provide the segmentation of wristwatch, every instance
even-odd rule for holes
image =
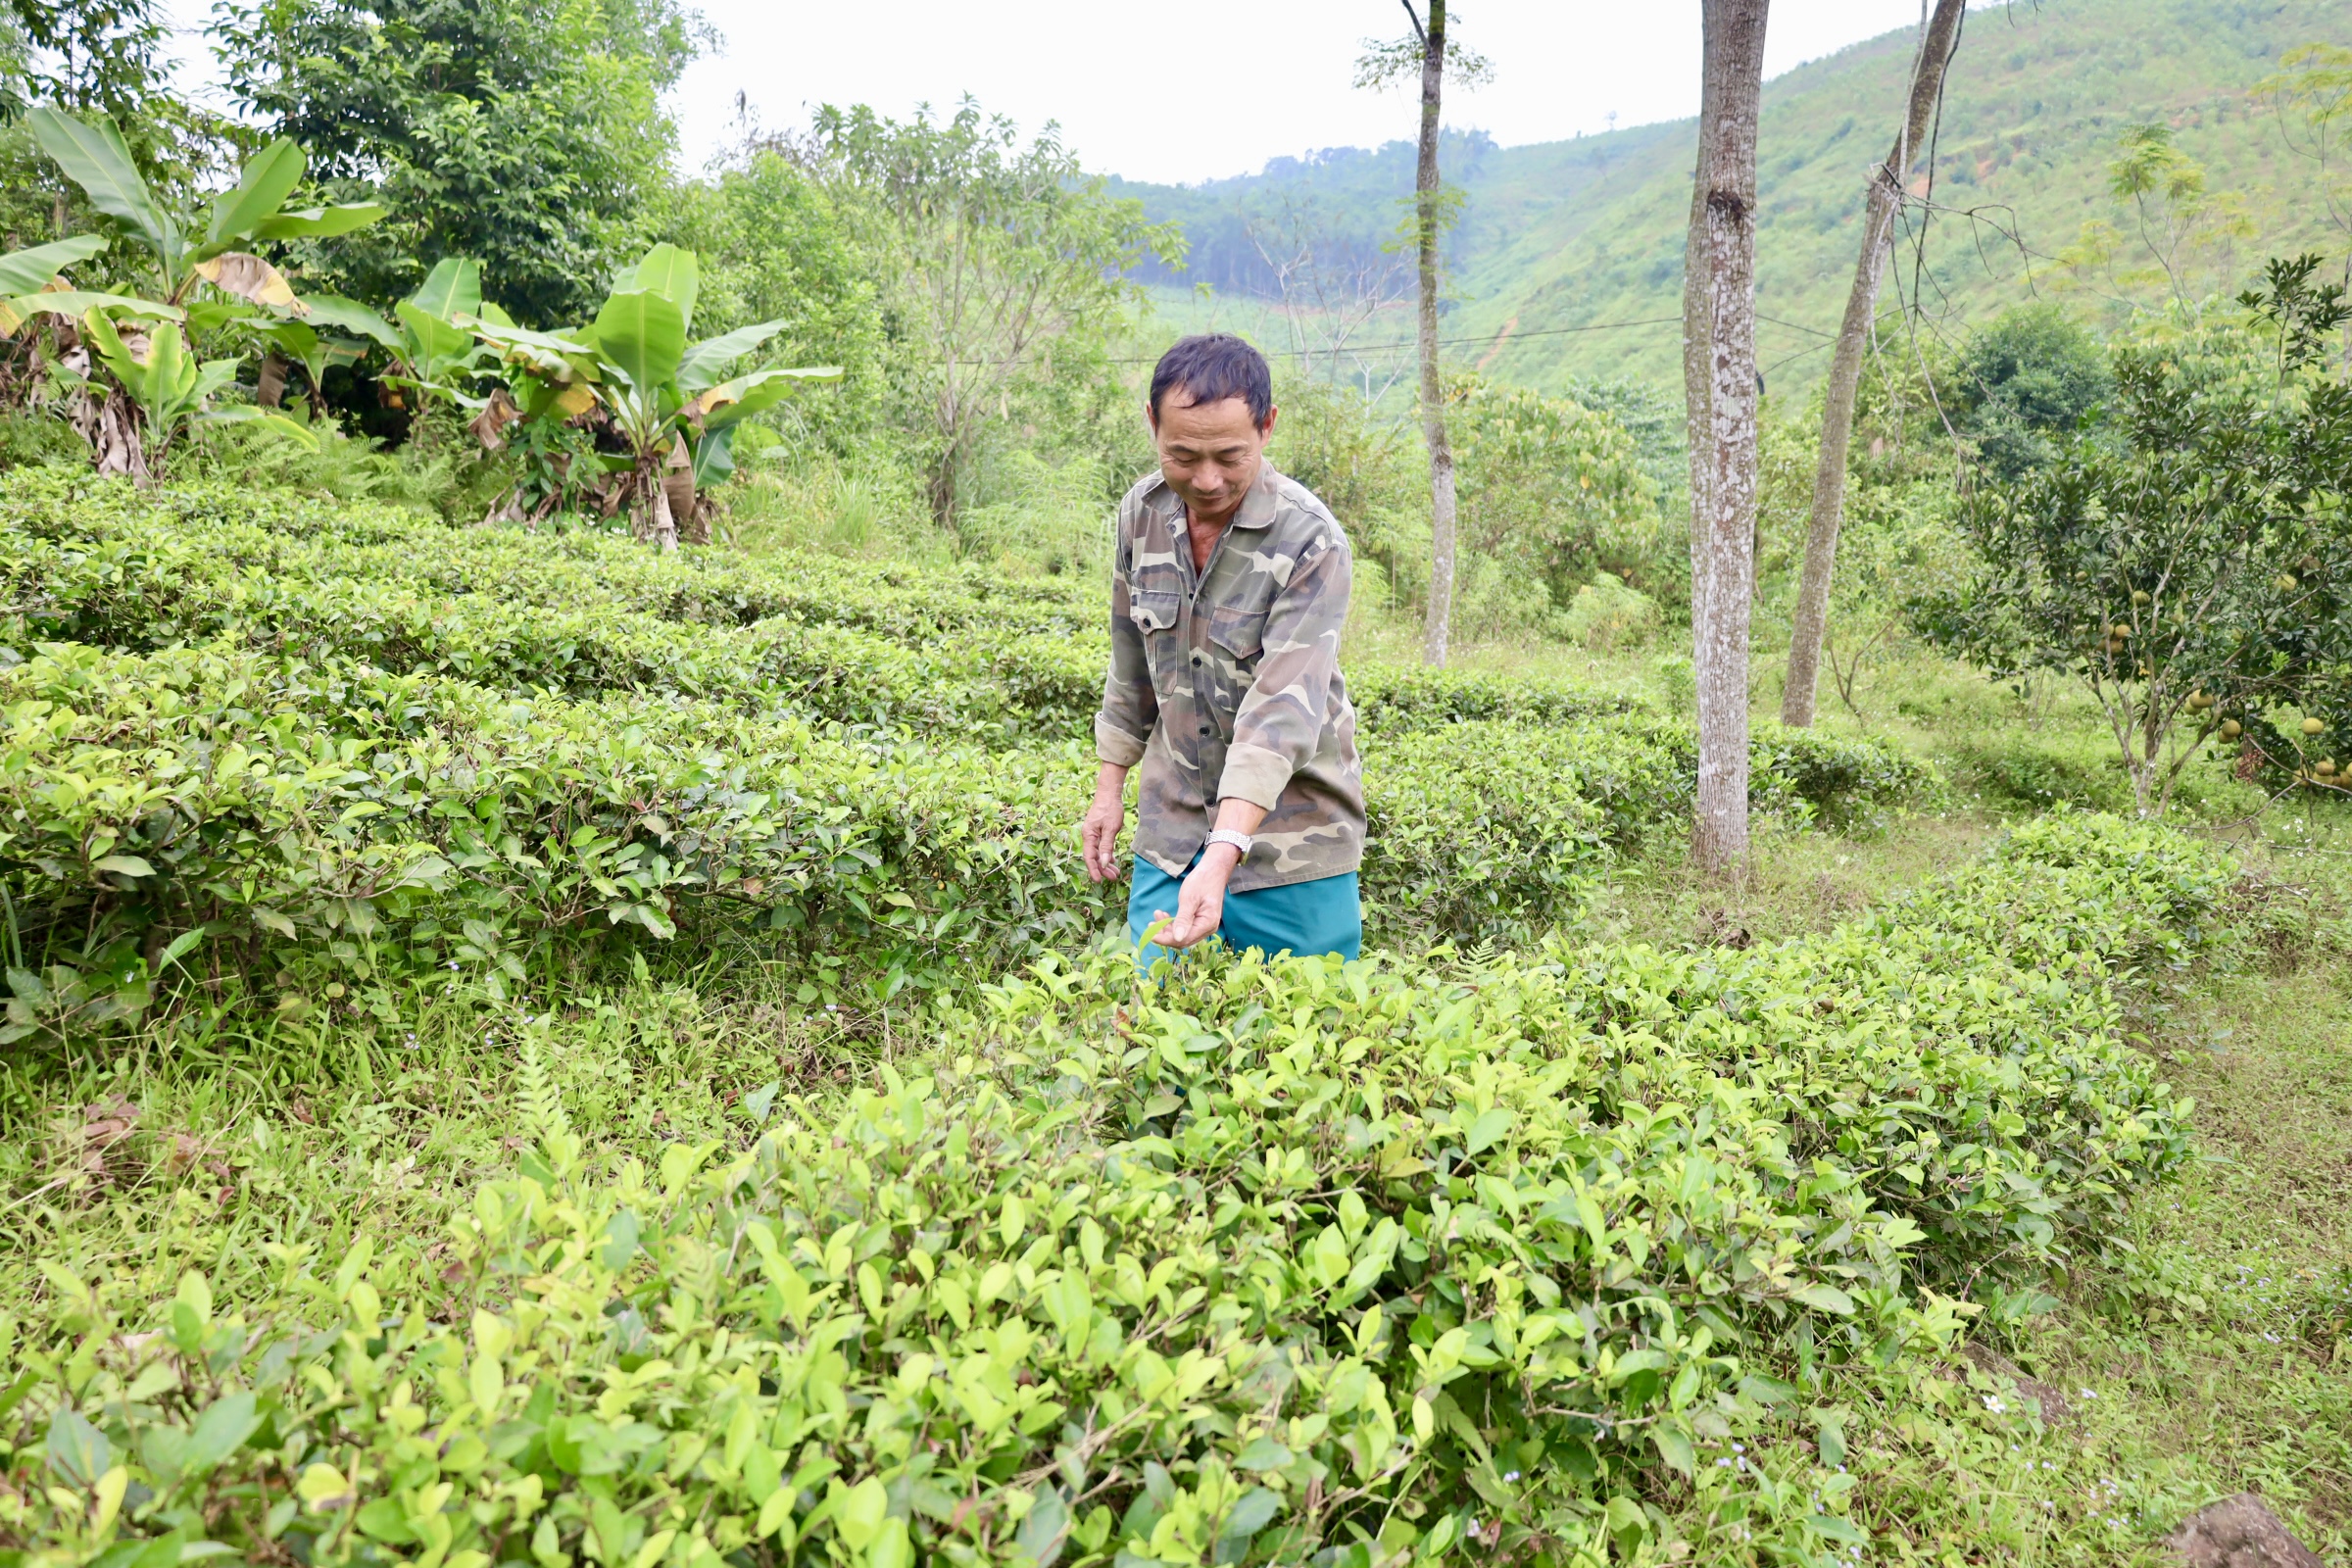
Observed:
[[[1217,829],[1208,833],[1206,845],[1227,844],[1236,848],[1240,858],[1246,860],[1250,854],[1253,842],[1251,837],[1233,830]]]

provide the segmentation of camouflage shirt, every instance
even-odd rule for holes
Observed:
[[[1142,858],[1180,876],[1204,845],[1217,800],[1237,796],[1268,809],[1250,854],[1232,873],[1229,890],[1243,892],[1348,873],[1360,864],[1366,823],[1354,717],[1337,661],[1349,599],[1352,561],[1346,535],[1316,496],[1266,465],[1200,572],[1195,569],[1183,502],[1156,472],[1137,484],[1122,501],[1115,525],[1109,671],[1095,727],[1100,760],[1142,770],[1135,847]]]

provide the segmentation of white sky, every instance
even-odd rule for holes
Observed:
[[[1357,92],[1349,84],[1360,39],[1400,35],[1407,26],[1396,0],[1177,0],[1146,5],[1107,0],[701,0],[701,10],[722,36],[720,52],[690,67],[675,100],[686,167],[697,171],[733,133],[739,92],[767,128],[798,126],[818,103],[866,103],[897,117],[925,102],[947,109],[966,92],[1032,131],[1053,119],[1089,169],[1143,179],[1188,182],[1257,171],[1269,158],[1339,145],[1371,146],[1411,135],[1417,105],[1406,91]],[[1495,62],[1494,84],[1448,100],[1447,124],[1486,130],[1506,146],[1608,129],[1693,114],[1698,80],[1698,0],[1471,0],[1456,13],[1455,35]],[[1892,28],[1917,25],[1921,0],[1779,0],[1767,30],[1769,75]],[[212,75],[200,35],[209,0],[171,0],[191,76]]]

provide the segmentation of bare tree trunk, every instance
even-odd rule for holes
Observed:
[[[1432,574],[1425,626],[1424,662],[1442,667],[1446,662],[1456,566],[1456,509],[1454,462],[1445,423],[1438,336],[1440,176],[1438,159],[1446,24],[1446,0],[1429,0],[1429,17],[1424,38],[1416,189],[1416,228],[1419,279],[1418,319],[1421,411],[1430,459],[1433,535]]]
[[[1906,116],[1888,160],[1872,172],[1867,192],[1861,252],[1835,351],[1826,391],[1819,455],[1781,714],[1784,723],[1807,727],[1815,717],[1820,656],[1825,638],[1857,386],[1895,217],[1903,198],[1905,181],[1941,92],[1946,68],[1957,47],[1965,10],[1964,0],[1936,0],[1933,14],[1925,20],[1915,62]]]
[[[1758,401],[1753,310],[1757,125],[1768,0],[1705,0],[1714,104],[1699,131],[1709,149],[1702,159],[1709,374],[1703,597],[1693,622],[1699,739],[1694,857],[1702,869],[1715,873],[1738,870],[1747,853],[1749,627],[1753,579]]]
[[[1692,199],[1687,230],[1684,301],[1683,363],[1686,390],[1686,438],[1690,475],[1689,517],[1691,623],[1695,631],[1704,621],[1709,476],[1712,332],[1708,308],[1706,204],[1714,143],[1706,128],[1712,124],[1718,110],[1720,84],[1715,37],[1719,18],[1715,6],[1702,6],[1702,89]]]

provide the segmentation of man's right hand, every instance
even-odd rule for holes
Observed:
[[[1124,824],[1124,786],[1126,769],[1104,762],[1101,767],[1095,797],[1082,821],[1082,844],[1086,866],[1091,879],[1099,883],[1116,880],[1120,872],[1116,858],[1116,843]]]

